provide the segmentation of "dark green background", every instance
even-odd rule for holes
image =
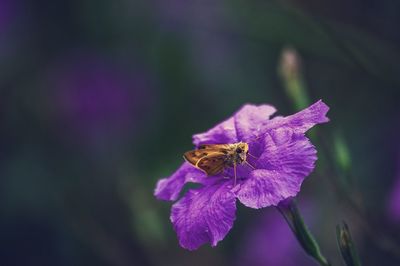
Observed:
[[[372,229],[380,240],[382,228],[398,244],[399,224],[391,220],[386,206],[399,166],[400,100],[399,43],[400,4],[395,1],[337,1],[323,2],[310,0],[294,1],[164,1],[160,0],[140,1],[117,0],[50,1],[0,0],[0,119],[0,235],[0,265],[233,265],[240,250],[246,230],[264,211],[247,209],[239,204],[235,226],[217,248],[204,247],[192,253],[180,248],[169,220],[170,203],[158,201],[152,196],[157,179],[170,175],[182,162],[182,153],[192,148],[191,139],[192,134],[204,131],[230,115],[245,103],[268,103],[277,107],[279,115],[288,115],[298,110],[288,94],[278,70],[282,52],[287,46],[296,49],[302,61],[301,68],[305,89],[311,103],[322,98],[330,107],[330,123],[319,126],[315,143],[320,153],[331,154],[317,163],[320,170],[326,165],[335,165],[335,138],[340,138],[347,148],[350,159],[348,168],[337,171],[351,177],[351,181],[331,173],[339,184],[353,183],[348,193],[358,195],[375,225]],[[128,111],[123,113],[129,126],[115,129],[112,121],[119,118],[119,113],[109,114],[100,107],[107,99],[98,100],[94,89],[88,102],[99,102],[93,111],[100,122],[91,128],[89,120],[80,121],[79,115],[71,121],[66,118],[56,96],[64,80],[56,75],[71,62],[73,68],[92,58],[97,58],[116,73],[120,72],[134,96],[127,98]],[[336,192],[327,176],[316,173],[304,182],[299,198],[307,198],[315,205],[313,231],[327,257],[336,265],[341,265],[335,239],[335,226],[343,220],[349,222],[361,259],[365,265],[398,265],[399,261],[387,248],[380,248],[362,226],[363,222]]]

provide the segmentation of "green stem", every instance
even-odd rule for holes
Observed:
[[[322,266],[329,266],[331,265],[328,261],[322,254],[318,244],[306,225],[300,213],[294,200],[289,200],[291,201],[281,204],[277,207],[285,219],[294,234],[299,242],[301,246],[306,253],[313,258]]]

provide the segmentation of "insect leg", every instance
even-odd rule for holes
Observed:
[[[236,185],[237,174],[236,171],[236,162],[233,163],[234,171],[234,188]]]

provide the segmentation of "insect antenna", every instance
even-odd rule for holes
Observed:
[[[255,159],[259,159],[257,157],[253,155],[248,152],[247,151],[247,155],[248,155],[254,158]]]
[[[253,143],[257,141],[261,138],[266,136],[268,133],[263,133],[257,136],[254,137],[256,138],[254,138],[249,142],[247,143]]]
[[[257,169],[255,167],[248,162],[246,161],[244,161],[244,163],[254,170]]]

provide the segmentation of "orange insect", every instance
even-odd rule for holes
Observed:
[[[255,169],[252,165],[247,162],[247,155],[251,156],[248,152],[249,147],[247,143],[243,142],[237,142],[239,143],[227,144],[208,144],[199,146],[198,149],[186,152],[183,156],[186,161],[187,161],[195,167],[205,172],[209,176],[217,174],[221,172],[227,167],[234,167],[234,185],[236,185],[236,180],[237,176],[236,172],[236,168],[238,164],[246,164]]]

